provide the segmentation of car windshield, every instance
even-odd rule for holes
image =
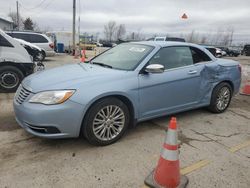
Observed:
[[[153,48],[152,46],[143,45],[139,44],[128,43],[124,43],[124,44],[117,45],[116,47],[112,48],[109,50],[98,56],[90,61],[90,63],[99,65],[104,67],[117,69],[124,70],[133,70],[137,67],[140,62]]]

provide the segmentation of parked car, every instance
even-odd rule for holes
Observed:
[[[226,52],[227,57],[228,56],[231,56],[236,57],[240,55],[240,51],[232,48],[224,47],[217,47],[220,49],[225,52]]]
[[[166,115],[202,107],[208,107],[213,113],[222,113],[228,108],[232,96],[239,91],[241,80],[241,69],[238,62],[231,60],[215,58],[209,51],[198,45],[179,42],[164,42],[146,41],[142,42],[123,43],[95,57],[88,63],[82,63],[60,67],[33,74],[24,80],[16,93],[14,103],[14,109],[17,121],[25,130],[34,135],[47,138],[56,138],[77,137],[82,133],[89,142],[96,145],[107,145],[113,143],[122,137],[129,125],[134,125],[135,123]]]
[[[243,55],[250,56],[250,44],[246,44],[246,46],[245,44],[241,53]]]
[[[200,45],[203,47],[207,49],[214,57],[218,57],[217,51],[218,52],[214,46],[210,46]],[[220,55],[221,55],[221,54],[220,53]]]
[[[201,45],[202,46],[212,53],[215,57],[219,58],[223,56],[222,54],[224,54],[221,49],[217,48],[213,46],[209,46]]]
[[[43,34],[39,33],[32,32],[20,31],[7,31],[6,33],[12,37],[15,38],[21,39],[31,43],[34,44],[42,49],[42,55],[41,60],[43,60],[46,58],[44,57],[54,56],[55,54],[54,48],[54,44],[51,40],[50,38]]]
[[[11,92],[16,91],[16,90],[23,79],[24,77],[29,75],[29,74],[33,73],[35,66],[33,62],[32,58],[25,49],[19,42],[8,35],[0,29],[0,91],[3,92]]]
[[[110,42],[104,41],[102,43],[103,48],[104,47],[106,47],[111,48],[117,45],[118,44]]]
[[[226,52],[221,49],[217,47],[215,47],[216,51],[216,57],[220,57],[218,58],[225,56],[226,56]]]
[[[42,59],[43,56],[42,55],[42,49],[35,45],[21,39],[13,38],[16,40],[21,44],[32,57],[33,59],[33,61],[42,61],[43,57]]]
[[[98,42],[94,42],[94,44],[98,47],[103,47],[103,44],[102,44]]]
[[[181,42],[185,42],[185,39],[181,38],[173,37],[156,37],[155,36],[154,41],[174,41]]]

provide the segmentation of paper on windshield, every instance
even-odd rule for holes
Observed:
[[[140,47],[132,47],[128,50],[135,52],[140,52],[140,53],[145,51],[147,49]]]

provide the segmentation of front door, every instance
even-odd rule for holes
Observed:
[[[139,75],[139,87],[140,109],[140,115],[142,119],[145,119],[173,112],[181,111],[192,107],[196,105],[198,99],[200,84],[201,79],[200,74],[204,67],[204,64],[194,64],[192,55],[191,50],[188,46],[176,46],[172,47],[166,47],[159,50],[149,62],[149,64],[160,64],[164,65],[165,69],[164,73],[148,73]]]

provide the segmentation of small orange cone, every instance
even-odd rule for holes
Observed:
[[[81,62],[84,63],[85,61],[85,50],[83,50],[85,49],[81,50]]]
[[[244,86],[242,92],[240,92],[240,94],[245,95],[250,95],[250,80],[247,80],[247,82]]]
[[[177,131],[177,125],[176,118],[172,117],[169,125],[165,140],[159,161],[157,166],[153,172],[145,179],[145,184],[151,187],[152,188],[158,188],[162,187],[167,188],[174,188],[179,187],[184,188],[188,184],[188,180],[186,176],[181,176],[180,174],[179,157]]]

